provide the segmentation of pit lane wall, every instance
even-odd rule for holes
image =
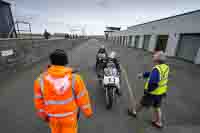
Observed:
[[[77,46],[84,41],[86,41],[86,39],[79,39],[73,40],[63,39],[49,40],[45,40],[37,39],[39,40],[17,39],[8,39],[6,40],[0,40],[0,72],[10,71],[11,70],[15,70],[19,68],[23,68],[24,67],[40,61],[43,59],[47,58],[49,54],[50,53],[56,49],[61,48],[59,49],[63,49],[67,51]]]

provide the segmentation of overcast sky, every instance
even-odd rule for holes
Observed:
[[[102,34],[106,26],[120,26],[123,28],[133,25],[150,21],[158,19],[191,11],[195,10],[200,9],[200,0],[14,0],[16,5],[15,8],[14,16],[17,16],[17,18],[22,18],[31,21],[32,27],[33,32],[38,33],[43,32],[46,27],[51,33],[58,32],[68,32],[72,29],[79,29],[80,26],[85,28],[87,34]],[[19,16],[26,16],[25,18]],[[31,19],[27,18],[27,17],[31,17]]]

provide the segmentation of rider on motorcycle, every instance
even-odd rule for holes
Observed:
[[[121,73],[120,62],[118,58],[117,57],[117,53],[114,51],[112,51],[108,56],[107,60],[109,60],[106,62],[113,61],[111,62],[115,63],[117,69],[119,73]]]
[[[112,61],[114,63],[119,75],[119,76],[121,80],[121,69],[119,59],[117,59],[117,53],[114,51],[112,51],[108,56],[107,60],[107,64],[111,63]],[[120,97],[122,94],[120,87],[118,87],[117,92],[117,93]],[[106,66],[107,68],[107,65]]]
[[[99,62],[99,54],[104,54],[106,59],[108,55],[107,56],[107,52],[103,44],[98,51],[96,57],[96,64],[100,63]]]
[[[101,54],[105,53],[107,56],[107,52],[104,45],[102,45],[98,51],[98,55],[100,52]]]

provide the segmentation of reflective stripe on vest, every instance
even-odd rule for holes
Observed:
[[[44,89],[44,83],[43,78],[43,74],[41,74],[39,80],[41,91],[43,95]]]
[[[40,85],[41,93],[43,93],[44,89],[43,76],[43,74],[41,74],[38,79]],[[36,99],[40,99],[43,98],[43,95],[41,94],[37,94],[33,97]]]
[[[44,112],[44,110],[43,109],[39,109],[38,112]]]
[[[59,114],[54,114],[48,113],[48,116],[51,117],[65,117],[75,114],[73,113],[77,113],[77,110],[76,110],[72,112],[63,113]]]
[[[72,93],[74,98],[76,98],[75,89],[75,83],[76,75],[74,74],[72,74]]]
[[[85,95],[85,91],[83,89],[76,97],[76,99],[78,99]]]
[[[36,99],[40,99],[44,97],[41,95],[35,95],[34,98]]]
[[[154,90],[150,92],[150,94],[155,95],[161,95],[166,93],[168,87],[167,85],[168,81],[169,67],[167,65],[163,64],[159,65],[157,65],[153,68],[156,68],[159,72],[160,76],[160,80],[158,84],[158,88],[157,88]],[[150,78],[149,77],[145,85],[145,90],[148,90],[148,86]]]
[[[91,105],[89,104],[88,104],[81,106],[82,109],[86,109],[91,107]]]
[[[47,100],[45,101],[45,105],[62,105],[67,104],[73,101],[74,99],[74,97],[70,97],[72,98],[69,98],[65,100]]]

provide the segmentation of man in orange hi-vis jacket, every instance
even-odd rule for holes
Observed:
[[[68,58],[66,53],[62,50],[56,49],[50,56],[51,66],[44,72],[35,80],[34,87],[34,100],[36,111],[37,116],[48,123],[51,129],[52,133],[77,133],[77,120],[78,122],[79,108],[83,112],[86,117],[91,117],[93,113],[92,112],[89,95],[84,83],[79,74],[72,74],[72,68],[68,67],[64,67],[68,64]]]

